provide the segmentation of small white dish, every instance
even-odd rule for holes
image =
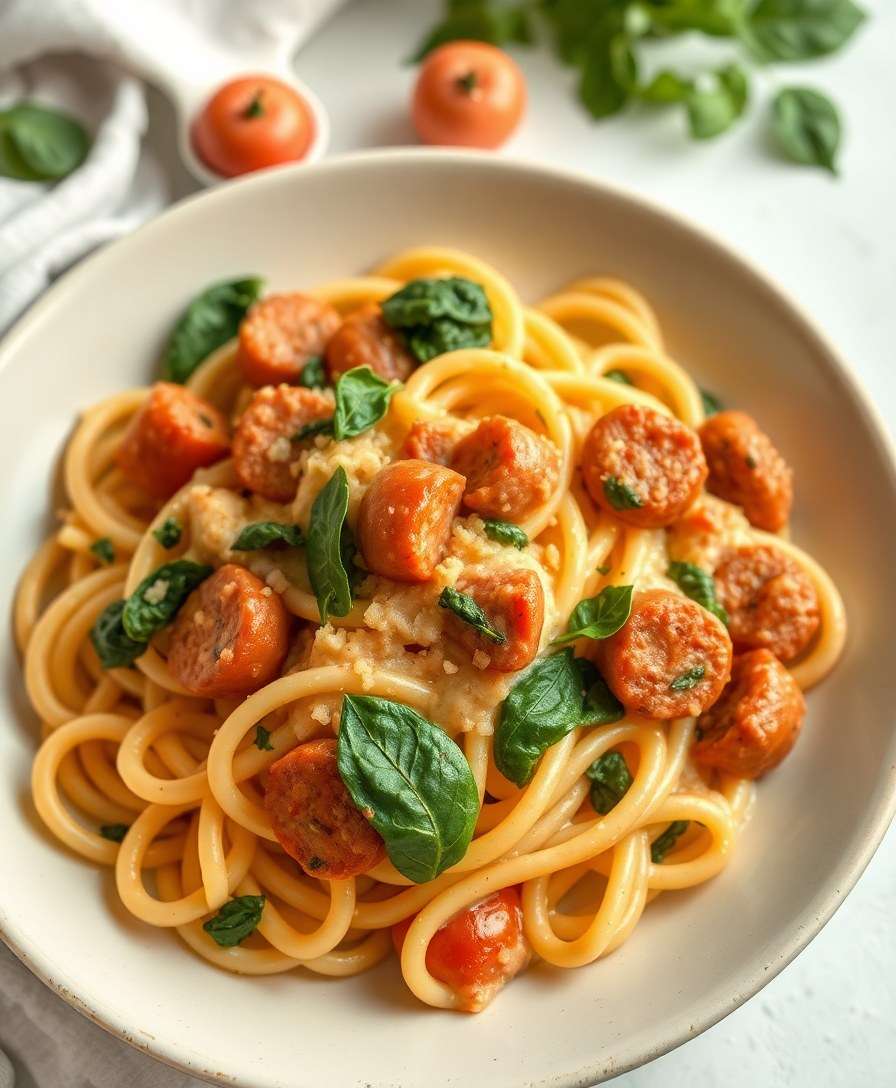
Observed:
[[[726,402],[757,414],[797,470],[795,536],[832,572],[843,592],[852,626],[846,653],[836,672],[809,697],[809,720],[794,754],[760,788],[755,814],[726,872],[693,892],[669,894],[650,907],[632,939],[608,959],[577,971],[530,970],[478,1018],[437,1012],[417,1004],[403,988],[394,961],[356,979],[326,980],[301,974],[248,979],[222,974],[194,956],[170,934],[135,923],[118,905],[110,875],[68,854],[42,831],[30,805],[28,779],[38,731],[24,700],[19,663],[9,638],[2,647],[5,688],[0,721],[0,851],[7,876],[0,893],[0,934],[29,967],[66,1000],[119,1037],[194,1075],[251,1088],[386,1087],[421,1088],[487,1083],[492,1088],[580,1088],[647,1061],[707,1028],[762,987],[817,934],[861,874],[896,807],[892,616],[896,615],[896,580],[882,575],[896,535],[896,469],[883,429],[842,363],[806,317],[761,275],[699,230],[642,201],[579,176],[472,153],[404,150],[337,158],[310,168],[279,169],[194,197],[74,269],[32,309],[0,346],[0,501],[6,514],[0,549],[7,576],[0,588],[0,607],[8,615],[15,577],[49,525],[58,456],[78,410],[113,391],[153,380],[165,335],[191,295],[211,281],[234,274],[263,273],[272,288],[301,288],[361,271],[407,245],[430,243],[464,247],[496,265],[531,300],[587,273],[620,276],[642,289],[658,310],[673,355]]]

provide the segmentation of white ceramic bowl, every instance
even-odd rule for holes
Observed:
[[[331,981],[301,973],[251,980],[217,972],[166,933],[136,923],[119,908],[110,876],[69,855],[42,832],[30,805],[27,780],[37,736],[10,638],[3,643],[5,686],[0,742],[0,932],[27,965],[75,1007],[131,1043],[193,1074],[253,1088],[420,1088],[487,1083],[493,1088],[585,1086],[648,1060],[705,1029],[757,991],[816,935],[863,871],[893,812],[896,739],[891,708],[896,581],[887,574],[896,529],[896,479],[884,434],[841,363],[809,322],[760,275],[696,229],[638,200],[576,176],[472,154],[404,151],[368,154],[257,176],[187,201],[65,276],[10,334],[0,350],[0,446],[4,615],[10,606],[14,577],[49,525],[58,456],[77,410],[118,389],[151,381],[166,331],[191,295],[212,280],[236,273],[264,273],[274,288],[296,288],[361,271],[402,247],[427,242],[464,247],[497,265],[530,300],[588,272],[622,276],[643,290],[657,308],[673,355],[727,402],[757,414],[797,470],[796,537],[830,569],[843,591],[852,627],[847,652],[837,672],[810,697],[809,721],[794,755],[760,787],[756,813],[724,875],[692,892],[669,894],[650,907],[632,939],[607,960],[573,972],[531,969],[478,1018],[442,1013],[418,1005],[403,989],[394,961],[358,979]]]

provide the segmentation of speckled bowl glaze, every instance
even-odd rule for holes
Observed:
[[[756,812],[725,874],[692,892],[669,894],[650,907],[632,939],[606,960],[573,972],[532,968],[478,1018],[424,1009],[404,990],[394,961],[356,979],[327,980],[298,972],[264,979],[223,975],[191,954],[171,934],[140,925],[120,910],[109,873],[84,864],[44,835],[28,799],[28,778],[38,731],[24,699],[19,662],[9,637],[4,646],[5,691],[0,738],[0,850],[6,875],[0,893],[0,932],[28,966],[76,1008],[132,1044],[201,1078],[253,1088],[412,1088],[480,1084],[496,1088],[573,1088],[594,1083],[651,1059],[705,1029],[757,991],[817,934],[860,875],[893,814],[896,743],[891,707],[896,580],[882,575],[896,535],[896,477],[891,453],[873,412],[830,347],[804,316],[757,272],[700,231],[655,207],[582,177],[475,154],[412,150],[365,154],[256,176],[186,201],[67,274],[0,345],[0,433],[5,613],[10,609],[14,578],[48,526],[59,454],[77,411],[114,390],[152,380],[160,347],[174,318],[198,287],[229,274],[262,272],[274,289],[310,285],[360,271],[402,247],[425,242],[463,247],[496,264],[530,300],[583,273],[618,274],[642,289],[658,310],[672,355],[727,401],[759,415],[796,469],[795,535],[839,580],[852,626],[845,658],[836,673],[810,696],[809,722],[793,756],[760,787]]]

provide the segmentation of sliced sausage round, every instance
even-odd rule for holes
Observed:
[[[594,424],[583,445],[581,461],[584,484],[594,502],[627,524],[642,528],[657,528],[671,525],[695,502],[707,476],[707,467],[696,433],[674,418],[641,405],[625,403],[605,414]]]
[[[798,685],[791,674],[769,650],[758,649],[735,657],[730,682],[717,702],[698,719],[697,739],[691,751],[695,762],[706,769],[718,770],[734,776],[755,779],[777,766],[791,750],[801,729],[806,711],[805,701]]]
[[[406,438],[401,451],[401,457],[422,460],[445,466],[450,465],[457,444],[465,432],[461,422],[451,419],[420,421],[413,424]]]
[[[717,595],[728,613],[731,637],[737,650],[767,648],[785,663],[795,658],[809,645],[820,624],[820,611],[817,589],[800,565],[779,549],[766,545],[752,545],[735,549],[715,571]]]
[[[530,664],[538,652],[543,625],[545,604],[542,584],[535,571],[519,568],[508,568],[496,571],[471,571],[462,575],[455,587],[460,592],[472,597],[485,613],[491,626],[507,640],[500,644],[480,634],[470,625],[451,613],[449,623],[456,638],[473,653],[485,654],[488,659],[487,667],[503,672],[517,671]]]
[[[173,677],[194,694],[209,698],[245,696],[257,690],[278,676],[288,648],[289,619],[281,598],[249,571],[235,564],[226,564],[207,579],[188,597],[173,626],[168,653],[168,667]]]
[[[340,325],[340,316],[334,307],[328,303],[295,292],[270,296],[254,304],[240,325],[237,358],[247,381],[256,386],[296,381],[310,358],[324,356],[327,343]]]
[[[234,470],[242,485],[272,501],[287,502],[295,496],[298,481],[291,471],[291,465],[298,457],[302,447],[296,436],[304,425],[333,416],[333,403],[319,391],[285,385],[264,387],[256,392],[238,422],[233,441]]]
[[[742,507],[751,524],[766,531],[777,532],[787,524],[793,499],[792,471],[769,438],[748,414],[730,409],[710,417],[700,428],[699,434],[709,471],[707,487],[713,494]]]
[[[693,601],[670,591],[656,589],[636,593],[629,619],[616,634],[607,639],[591,643],[590,647],[609,687],[628,711],[655,719],[669,719],[700,714],[715,702],[729,678],[732,656],[732,644],[724,625],[711,613]]]
[[[270,766],[265,789],[265,805],[276,837],[286,853],[296,861],[309,876],[327,879],[346,879],[368,871],[385,858],[385,846],[381,837],[352,799],[338,772],[336,739],[327,738],[301,744]]]
[[[505,985],[528,964],[532,953],[524,933],[520,895],[516,887],[508,887],[489,896],[455,915],[434,934],[426,952],[426,966],[431,975],[452,989],[460,999],[460,1007],[467,1012],[481,1012]],[[393,940],[400,955],[412,918],[393,926]]]
[[[189,481],[196,469],[213,464],[226,456],[230,446],[226,419],[216,408],[181,385],[159,381],[153,386],[147,399],[131,420],[124,434],[116,456],[117,465],[127,478],[150,495],[160,498],[168,498]]]
[[[400,334],[388,326],[383,318],[379,305],[371,303],[348,315],[332,336],[327,346],[326,355],[327,366],[331,380],[335,382],[341,374],[356,367],[367,366],[386,381],[405,381],[416,367],[416,361],[407,348]]]
[[[549,499],[557,488],[559,476],[559,453],[552,443],[517,421],[503,416],[484,418],[475,429],[458,443],[451,460],[451,467],[467,479],[464,501],[465,507],[483,516],[510,521],[520,521]]]
[[[367,568],[374,573],[402,582],[426,582],[443,557],[464,489],[464,478],[450,469],[419,460],[408,459],[392,462],[375,476],[361,502],[357,525],[357,539]]]

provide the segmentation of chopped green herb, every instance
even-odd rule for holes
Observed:
[[[115,559],[115,552],[114,547],[111,541],[108,537],[103,537],[93,542],[90,546],[91,553],[104,565],[111,565]]]
[[[596,572],[604,576],[608,574],[612,569],[611,565],[607,564],[603,564],[595,568]]]
[[[473,597],[458,591],[452,587],[445,587],[441,592],[438,602],[439,606],[453,612],[458,618],[472,627],[486,639],[496,644],[504,644],[507,640],[506,635],[497,629],[491,624],[487,615]]]
[[[324,360],[322,356],[317,355],[307,358],[297,380],[297,384],[306,388],[324,388],[327,384]]]
[[[317,856],[313,856],[309,859],[308,868],[312,870],[317,870],[325,867],[325,863],[323,859]]]
[[[585,637],[599,640],[607,638],[616,633],[626,622],[631,611],[633,586],[607,586],[595,597],[582,600],[573,611],[568,622],[567,631],[555,640],[555,644],[561,644]]]
[[[256,725],[256,731],[254,740],[254,744],[257,749],[267,751],[273,751],[274,747],[270,742],[270,731],[260,724]]]
[[[231,545],[231,550],[238,551],[258,550],[278,545],[284,545],[290,547],[301,547],[305,541],[304,535],[299,527],[295,525],[270,521],[265,521],[245,525]]]
[[[679,691],[689,690],[696,686],[703,678],[705,674],[705,666],[698,665],[675,677],[669,686],[670,690]]]
[[[745,458],[745,463],[748,469],[754,470],[758,467],[758,463],[753,456],[748,454]]]
[[[461,277],[414,279],[382,303],[382,316],[389,326],[400,331],[411,353],[422,363],[446,352],[475,347],[486,347],[491,343],[492,327],[492,312],[485,292],[479,284]]]
[[[616,369],[612,369],[605,372],[602,376],[606,379],[628,386],[632,386],[634,384],[631,380],[622,370]]]
[[[178,519],[171,517],[167,517],[160,527],[153,530],[153,535],[160,545],[167,550],[174,548],[180,541],[182,534],[182,526]]]
[[[602,815],[609,813],[622,798],[631,785],[633,780],[625,760],[619,751],[609,751],[596,760],[585,772],[592,783],[590,797],[595,811]]]
[[[655,864],[660,864],[675,845],[678,840],[688,828],[689,821],[673,821],[669,826],[651,845],[651,861]]]
[[[527,547],[529,543],[529,539],[526,533],[519,526],[509,522],[492,519],[484,519],[485,534],[492,540],[506,546],[511,546],[521,550]]]
[[[704,412],[707,417],[714,415],[723,410],[722,402],[712,393],[704,389],[700,389],[700,393]]]
[[[102,825],[99,830],[100,835],[104,838],[112,842],[121,843],[126,835],[130,825],[122,823]]]
[[[704,607],[724,623],[728,624],[728,614],[717,598],[715,583],[711,574],[694,564],[678,561],[674,561],[669,564],[667,574],[689,598]]]
[[[603,482],[604,493],[613,508],[619,510],[637,509],[643,507],[643,502],[634,490],[615,476],[609,476]]]
[[[203,930],[211,936],[219,946],[229,948],[237,946],[255,931],[261,920],[266,900],[265,895],[242,895],[234,898],[225,903],[215,915],[203,924]]]

